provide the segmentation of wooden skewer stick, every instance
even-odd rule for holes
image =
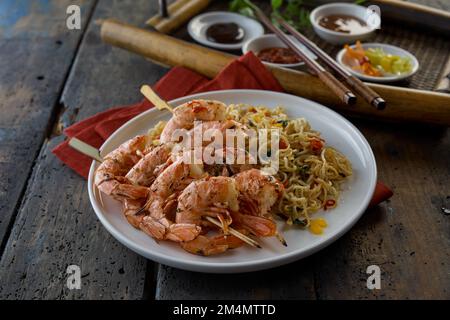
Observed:
[[[140,90],[141,93],[160,110],[168,109],[171,113],[173,113],[173,109],[166,101],[162,99],[156,94],[151,87],[147,85],[143,85]]]
[[[84,142],[76,138],[71,138],[69,141],[69,146],[70,146],[78,151],[95,160],[99,162],[103,162],[103,159],[101,155],[99,150]]]
[[[229,233],[235,236],[253,247],[262,248],[257,241],[254,240],[244,235],[238,231],[231,227],[229,227]],[[212,217],[206,216],[205,219],[217,226],[220,227],[222,226],[220,222]]]

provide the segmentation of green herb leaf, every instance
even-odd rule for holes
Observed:
[[[298,172],[302,179],[306,180],[307,176],[308,178],[310,167],[308,165],[304,165],[298,168]]]
[[[293,222],[294,225],[299,225],[297,226],[305,227],[307,226],[307,222],[306,220],[294,219]]]
[[[282,124],[283,127],[286,127],[288,124],[289,120],[280,120],[276,122]]]
[[[303,8],[304,3],[309,1],[307,0],[271,0],[272,14],[272,21],[276,27],[281,27],[275,18],[277,16],[284,18],[290,25],[299,30],[305,29],[310,27],[309,11]],[[229,4],[229,11],[237,12],[243,15],[254,18],[255,16],[254,11],[248,1],[244,0],[232,0]]]
[[[275,11],[279,9],[282,5],[283,4],[283,0],[273,0],[271,1],[272,9]]]
[[[252,9],[249,7],[245,8],[241,8],[238,12],[243,15],[249,17],[253,18],[255,16],[254,13],[253,9]]]
[[[252,8],[244,1],[246,0],[232,0],[229,4],[229,10],[233,12],[237,12],[243,15],[250,17],[254,17],[254,13]]]

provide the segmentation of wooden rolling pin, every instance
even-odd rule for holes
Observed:
[[[398,121],[408,121],[430,123],[450,126],[450,95],[428,91],[374,84],[367,84],[382,96],[387,102],[388,106],[384,111],[379,111],[373,108],[360,97],[356,105],[350,107],[342,104],[336,96],[317,78],[306,73],[282,68],[272,67],[271,71],[286,91],[292,94],[316,101],[347,114],[364,115],[370,118],[377,118]],[[171,66],[184,66],[207,77],[212,78],[216,75],[235,58],[235,56],[210,49],[174,38],[155,31],[144,30],[113,19],[103,20],[101,28],[101,38],[107,43],[130,51],[146,57],[154,61]]]
[[[159,15],[153,17],[149,19],[146,23],[152,26],[157,30],[163,33],[169,33],[182,25],[195,15],[200,12],[208,6],[211,0],[178,0],[168,6],[169,17],[164,18]]]

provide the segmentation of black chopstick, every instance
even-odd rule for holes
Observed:
[[[161,17],[166,18],[170,17],[169,16],[167,5],[167,1],[165,0],[159,0],[159,5],[160,13]]]
[[[254,10],[258,19],[268,28],[277,35],[280,39],[282,41],[298,55],[300,56],[310,69],[312,69],[317,76],[321,79],[323,83],[329,87],[345,104],[351,105],[356,102],[356,97],[349,89],[322,66],[316,61],[310,58],[301,50],[296,46],[294,42],[269,20],[269,19],[259,8],[249,1],[246,1]]]
[[[293,27],[281,17],[277,16],[276,19],[285,29],[310,50],[315,54],[329,67],[343,78],[347,84],[365,99],[370,104],[380,110],[384,109],[386,106],[385,100],[377,93],[365,84],[361,80],[354,76],[347,70],[337,63],[337,62],[321,49],[313,42],[307,38]]]

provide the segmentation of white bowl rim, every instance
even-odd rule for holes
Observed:
[[[187,30],[190,36],[196,41],[204,45],[215,48],[219,49],[230,50],[236,50],[241,48],[246,41],[242,41],[238,43],[228,44],[224,44],[212,42],[206,39],[200,38],[192,32],[192,23],[198,19],[211,16],[232,16],[244,20],[249,20],[259,26],[259,31],[262,31],[261,35],[264,35],[264,29],[260,22],[256,20],[234,12],[222,11],[209,11],[211,12],[206,12],[198,15],[192,18],[189,22],[187,26]],[[252,38],[248,39],[247,41],[252,39]]]
[[[400,47],[393,45],[381,43],[362,43],[362,48],[371,48],[380,47],[389,49],[389,48],[401,51],[404,55],[412,60],[413,66],[412,70],[408,73],[397,75],[381,77],[375,77],[367,75],[362,74],[354,70],[344,63],[343,63],[342,59],[345,52],[345,48],[341,49],[336,56],[336,60],[339,64],[343,66],[349,71],[356,76],[364,80],[378,82],[390,82],[403,80],[408,78],[414,75],[418,71],[419,67],[419,62],[413,54],[406,50]],[[356,44],[352,44],[354,45],[350,45],[351,48],[355,48]]]
[[[310,21],[314,27],[318,29],[331,35],[346,37],[354,37],[366,35],[375,31],[381,24],[381,19],[376,27],[364,32],[355,33],[349,34],[341,32],[334,31],[323,27],[317,22],[317,18],[318,12],[324,9],[331,7],[351,7],[360,9],[361,8],[367,8],[358,4],[339,2],[333,3],[325,4],[315,8],[310,14]]]
[[[256,37],[254,37],[248,40],[243,44],[242,49],[243,54],[245,54],[250,51],[248,47],[252,42],[257,40],[259,39],[274,38],[278,38],[276,34],[271,33],[269,34],[264,34],[260,36]],[[269,62],[263,61],[261,60],[262,63],[272,66],[288,68],[298,67],[304,65],[305,63],[303,60],[300,62],[292,64],[282,64]]]
[[[305,248],[303,252],[294,251],[277,256],[249,262],[227,262],[193,261],[186,262],[174,257],[161,254],[157,252],[152,253],[152,258],[149,258],[144,247],[130,240],[118,230],[104,216],[97,204],[93,189],[93,179],[97,163],[93,161],[90,168],[87,184],[90,201],[96,215],[102,224],[113,237],[128,248],[148,259],[154,259],[163,264],[173,267],[186,270],[208,273],[241,273],[268,269],[287,264],[304,258],[326,247],[348,232],[361,217],[367,209],[375,189],[377,178],[377,166],[375,157],[369,143],[360,130],[344,117],[335,111],[324,106],[314,101],[297,96],[294,97],[312,104],[322,112],[338,118],[355,133],[368,153],[370,168],[370,184],[368,188],[369,191],[364,198],[359,207],[354,210],[359,212],[353,220],[349,222],[340,230],[318,245],[310,245]],[[228,93],[268,94],[281,96],[293,96],[286,93],[262,90],[244,89],[233,89],[231,90],[220,90],[194,94],[172,100],[169,104],[176,104],[179,100],[198,98],[205,96],[227,92]],[[162,112],[156,108],[152,108],[131,119],[114,132],[103,144],[100,150],[118,135],[122,128],[131,124],[144,114]],[[234,271],[234,268],[238,268],[242,271]]]

